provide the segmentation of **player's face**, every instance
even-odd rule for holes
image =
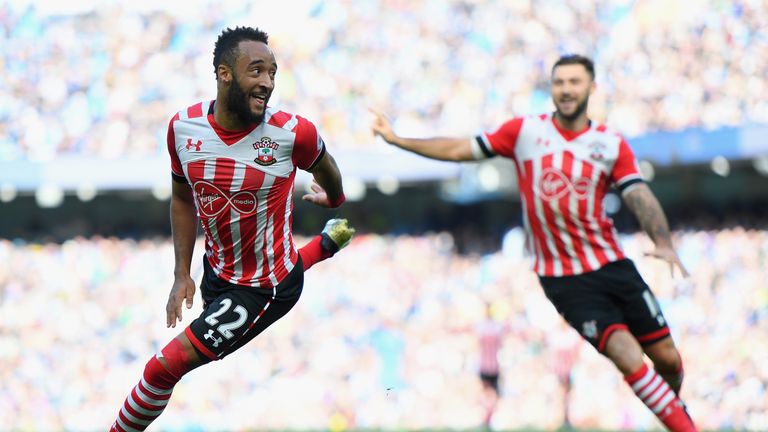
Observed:
[[[233,80],[227,92],[227,103],[229,110],[246,123],[259,123],[264,117],[267,104],[274,88],[277,65],[271,49],[264,43],[253,41],[244,41],[239,44],[240,53],[233,71]]]
[[[567,120],[572,121],[583,115],[586,111],[590,95],[594,87],[594,82],[586,68],[583,65],[577,64],[560,65],[554,69],[552,76],[551,92],[557,113],[563,118]]]

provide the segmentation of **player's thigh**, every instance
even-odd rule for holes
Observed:
[[[539,278],[545,294],[561,315],[580,335],[602,353],[608,335],[617,329],[626,327],[620,309],[610,297],[605,294],[595,275],[579,275],[563,277]]]
[[[621,308],[628,326],[631,332],[643,347],[651,346],[664,339],[669,337],[670,332],[667,323],[657,299],[649,287],[642,278],[630,260],[623,263],[621,272],[614,273],[614,289],[620,299]]]
[[[494,373],[480,373],[480,380],[484,387],[491,389],[498,394],[499,388],[499,373],[492,374]]]
[[[269,304],[271,293],[267,295],[257,288],[240,288],[236,287],[221,293],[214,299],[208,302],[200,316],[191,323],[187,335],[194,346],[205,356],[211,360],[217,360],[222,358],[228,350],[232,346],[245,336],[251,324],[265,308]]]
[[[274,292],[274,296],[269,299],[269,304],[263,308],[249,325],[242,337],[226,348],[224,356],[235,351],[246,344],[265,330],[275,322],[287,314],[295,305],[298,301],[303,290],[303,269],[297,265],[294,269],[276,288]]]

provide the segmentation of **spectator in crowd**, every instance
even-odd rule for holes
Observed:
[[[461,128],[496,125],[510,116],[547,110],[548,66],[563,52],[586,52],[597,60],[601,88],[593,98],[591,117],[630,137],[651,131],[768,122],[768,38],[764,38],[766,3],[743,0],[711,2],[692,9],[683,2],[564,1],[555,3],[451,0],[442,2],[347,2],[337,1],[307,2],[264,12],[251,3],[198,2],[181,9],[170,3],[99,3],[87,11],[76,2],[4,2],[0,7],[0,58],[5,69],[0,91],[0,161],[17,160],[47,161],[65,155],[111,158],[162,155],[167,114],[194,97],[210,99],[209,49],[220,29],[232,23],[256,22],[267,27],[284,66],[272,102],[317,120],[319,129],[341,146],[362,149],[370,145],[366,107],[372,104],[387,112],[413,112],[396,126],[408,135],[418,135],[421,127],[453,135],[477,132]],[[388,59],[386,74],[380,73],[381,59]]]
[[[552,359],[571,349],[559,317],[543,295],[527,262],[504,252],[456,255],[450,233],[418,236],[361,235],[343,253],[308,272],[304,298],[294,311],[249,349],[233,354],[246,360],[232,363],[243,370],[222,374],[216,368],[191,374],[184,388],[174,394],[174,414],[157,420],[158,429],[236,429],[253,426],[254,415],[263,429],[428,428],[472,428],[483,422],[482,387],[477,383],[477,340],[473,332],[455,333],[456,326],[470,328],[484,317],[486,301],[494,304],[496,318],[509,327],[498,354],[505,375],[492,425],[505,429],[523,428],[556,429],[566,418],[574,428],[633,430],[657,427],[655,419],[624,386],[619,374],[604,374],[604,360],[584,343],[575,349],[570,370],[570,396],[565,407],[563,372],[551,367]],[[145,307],[149,303],[162,303],[167,293],[156,288],[171,283],[166,269],[173,264],[172,244],[167,238],[138,239],[74,238],[59,245],[0,241],[0,316],[4,317],[0,332],[0,428],[12,430],[92,430],[110,423],[114,414],[114,401],[122,398],[146,360],[176,331],[162,328],[163,311]],[[768,231],[737,228],[675,232],[675,243],[693,278],[686,285],[672,280],[667,265],[641,256],[651,245],[643,234],[624,235],[624,248],[652,284],[681,345],[688,374],[696,377],[682,391],[701,428],[768,430],[768,371],[763,363],[768,354],[768,288]],[[230,395],[224,418],[220,398],[200,398],[211,385]],[[376,343],[382,329],[397,337],[397,345]],[[395,345],[395,370],[380,349]],[[290,411],[298,404],[303,407],[301,417]],[[199,242],[194,256],[199,260],[203,249]],[[605,396],[598,401],[592,396],[597,392]]]

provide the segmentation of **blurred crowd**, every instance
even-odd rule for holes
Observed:
[[[396,127],[406,134],[471,133],[493,128],[511,116],[552,109],[547,90],[551,64],[563,53],[583,53],[596,59],[598,90],[593,98],[592,115],[630,136],[661,129],[706,128],[768,122],[768,17],[768,4],[762,0],[700,1],[693,8],[685,1],[577,0],[532,1],[468,0],[375,1],[301,0],[283,8],[264,2],[148,2],[33,2],[14,0],[0,4],[0,161],[19,160],[47,161],[66,155],[114,158],[162,155],[167,122],[176,111],[216,95],[211,53],[217,36],[225,26],[254,25],[269,31],[279,66],[276,91],[271,104],[314,120],[327,140],[344,149],[364,149],[376,146],[369,131],[367,106],[377,107],[396,117]]]
[[[176,388],[168,409],[153,427],[158,430],[305,430],[465,428],[479,427],[483,416],[478,368],[478,340],[471,328],[484,318],[487,303],[494,317],[508,327],[501,350],[501,399],[492,423],[495,428],[558,428],[567,416],[574,428],[633,429],[659,428],[657,421],[633,395],[614,368],[568,328],[547,301],[521,252],[523,234],[519,228],[508,231],[500,251],[487,254],[457,255],[451,233],[416,236],[361,235],[336,256],[307,272],[304,295],[294,310],[238,353],[186,375]],[[113,420],[127,393],[135,384],[147,360],[181,329],[165,329],[165,304],[171,283],[173,259],[169,238],[138,239],[75,238],[60,244],[36,244],[0,240],[0,404],[0,430],[104,430]],[[681,256],[693,276],[687,280],[671,277],[668,265],[642,256],[651,245],[645,235],[624,235],[623,245],[658,296],[683,355],[687,375],[682,394],[701,429],[768,430],[768,273],[768,231],[735,229],[675,233]],[[184,309],[183,327],[201,312],[199,293],[191,310]],[[199,278],[200,244],[195,253],[195,277]],[[566,380],[573,384],[569,395],[565,391]]]

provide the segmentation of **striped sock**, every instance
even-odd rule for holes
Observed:
[[[696,431],[694,424],[684,409],[684,405],[666,381],[654,370],[644,364],[639,370],[626,376],[625,379],[635,393],[643,402],[664,424],[671,432],[687,432]]]
[[[153,356],[147,364],[142,378],[127,397],[110,432],[129,432],[142,431],[163,412],[170,398],[174,386],[180,379],[174,376],[158,361],[157,357]]]
[[[306,245],[299,249],[299,253],[301,257],[305,271],[309,270],[313,265],[332,256],[333,252],[323,247],[323,238],[321,235],[317,235]]]

